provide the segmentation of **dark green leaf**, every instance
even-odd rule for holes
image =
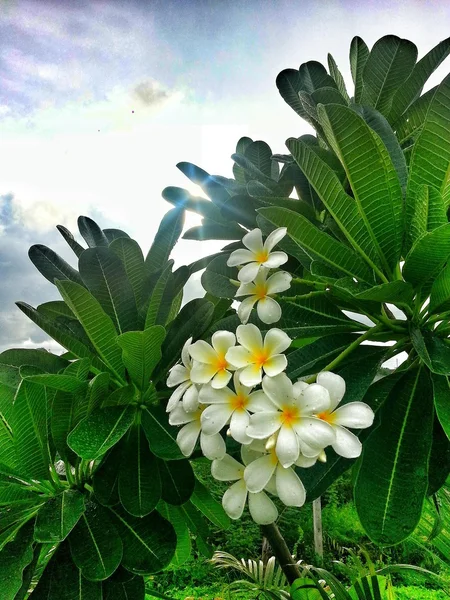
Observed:
[[[162,499],[170,505],[180,505],[185,503],[191,498],[196,482],[192,468],[188,460],[166,461],[159,460],[158,462],[162,485]]]
[[[233,223],[225,225],[216,224],[205,219],[202,226],[193,227],[186,231],[183,236],[183,239],[203,241],[201,240],[239,240],[245,235],[246,230]]]
[[[150,451],[148,443],[140,424],[129,429],[124,449],[119,474],[119,496],[122,505],[129,513],[137,517],[142,517],[150,513],[156,506],[161,496],[161,481],[156,457]]]
[[[120,567],[111,577],[103,583],[103,600],[145,600],[146,596],[145,591],[145,583],[143,577],[137,576]]]
[[[107,239],[109,243],[112,243],[114,240],[119,239],[126,238],[130,239],[128,234],[125,232],[119,229],[113,228],[108,228],[103,230],[103,232]]]
[[[416,328],[411,330],[411,339],[415,349],[422,360],[433,373],[444,375],[450,375],[450,344],[447,344],[443,339],[438,337],[430,331]]]
[[[439,375],[432,373],[432,378],[434,398],[434,402],[437,416],[441,425],[449,440],[450,440],[450,383],[448,377]]]
[[[346,88],[344,79],[332,55],[328,53],[327,59],[329,70],[331,75],[335,81],[338,89],[344,99],[348,103],[350,99]]]
[[[435,414],[433,429],[433,438],[429,462],[428,477],[428,483],[427,496],[435,494],[445,483],[450,471],[450,441],[441,425],[437,416]],[[436,408],[436,393],[434,393],[435,403]],[[437,376],[432,375],[432,381]],[[434,383],[433,388],[434,391]]]
[[[75,240],[73,235],[68,229],[61,225],[57,225],[56,227],[62,236],[69,246],[73,251],[78,258],[85,248],[82,246]]]
[[[131,406],[122,406],[120,407],[112,407],[97,409],[87,417],[81,421],[68,437],[68,444],[78,455],[87,460],[92,460],[101,456],[110,448],[117,443],[120,439],[127,431],[133,422],[135,414],[135,408]]]
[[[164,328],[160,325],[156,325],[143,331],[130,331],[119,336],[117,342],[122,350],[122,359],[125,366],[132,381],[137,385],[138,389],[144,391],[147,389],[153,370],[161,358],[161,346],[165,338],[166,332]]]
[[[39,510],[36,520],[34,535],[34,539],[39,542],[46,543],[54,543],[63,541],[73,529],[85,510],[84,497],[78,490],[69,489],[49,499]]]
[[[184,209],[174,208],[169,211],[164,215],[151,247],[145,259],[144,273],[146,277],[156,272],[164,266],[169,258],[170,254],[182,231],[184,220]]]
[[[122,558],[122,541],[116,528],[111,521],[108,511],[94,502],[90,501],[86,503],[86,509],[69,537],[69,541],[72,557],[77,567],[81,570],[83,577],[92,581],[100,581],[108,578],[118,567]]]
[[[62,280],[70,280],[84,285],[79,273],[57,254],[45,245],[38,244],[30,247],[28,254],[30,259],[42,275],[53,284],[55,279]]]
[[[433,283],[430,296],[429,310],[431,313],[436,312],[441,312],[450,310],[450,263],[447,263]]]
[[[202,485],[197,479],[195,482],[195,489],[190,502],[210,521],[217,527],[224,529],[228,529],[230,525],[230,520],[228,516],[225,512],[221,504],[215,500],[203,484]]]
[[[26,377],[28,382],[39,384],[52,389],[72,393],[78,393],[87,388],[86,382],[69,375],[38,374]]]
[[[80,233],[90,248],[101,246],[108,246],[109,242],[107,238],[103,232],[97,224],[97,223],[88,217],[80,216],[78,219],[78,225]]]
[[[21,528],[14,540],[8,543],[6,547],[0,552],[0,575],[2,600],[14,600],[22,584],[23,575],[23,571],[32,560],[33,556],[32,544],[33,538],[33,524],[30,523]]]
[[[10,349],[0,353],[0,364],[4,364],[18,367],[24,365],[34,366],[45,372],[52,373],[56,373],[67,366],[69,365],[68,361],[43,349]]]
[[[350,48],[350,62],[352,78],[355,86],[354,101],[358,104],[360,102],[363,91],[363,73],[365,65],[369,56],[369,49],[363,40],[356,35],[352,40]]]
[[[134,294],[136,306],[140,307],[142,298],[142,291],[144,272],[144,258],[141,249],[135,240],[127,238],[119,238],[110,244],[109,249],[115,253],[120,258],[126,273],[127,278],[131,285]]]
[[[138,325],[138,310],[133,289],[121,260],[111,249],[103,247],[97,247],[86,250],[79,259],[79,266],[80,274],[84,283],[92,294],[98,301],[103,309],[110,317],[119,333],[136,329]]]
[[[383,406],[380,416],[380,425],[371,435],[364,445],[361,464],[358,473],[355,488],[355,503],[362,525],[372,540],[384,544],[395,544],[405,539],[415,528],[420,519],[424,499],[428,485],[428,462],[431,449],[434,408],[431,384],[427,369],[408,370],[395,386]]]
[[[151,451],[160,458],[169,460],[183,458],[176,441],[178,429],[168,424],[168,416],[163,407],[160,405],[157,406],[146,406],[142,408],[141,420],[142,426],[145,432]]]
[[[191,543],[190,534],[181,510],[175,506],[170,505],[160,501],[157,508],[164,518],[170,522],[174,528],[177,538],[177,544],[175,552],[170,565],[179,567],[189,559],[191,552]]]
[[[406,257],[402,270],[403,278],[414,286],[419,287],[437,276],[447,261],[450,254],[450,223],[449,223],[424,234],[414,245]]]
[[[230,279],[236,280],[237,276],[237,271],[236,267],[228,267],[226,263],[229,256],[227,253],[214,259],[208,266],[201,279],[204,289],[211,294],[217,297],[226,298],[234,298],[237,290],[236,284],[231,283]]]
[[[229,196],[228,191],[221,184],[217,183],[211,175],[199,167],[189,162],[181,162],[176,165],[178,169],[192,181],[201,187],[201,188],[217,206],[221,207],[223,203]]]
[[[110,451],[105,457],[100,465],[95,471],[93,479],[93,486],[96,499],[104,506],[112,506],[119,503],[118,485],[118,481],[121,463],[125,451],[126,438],[122,438]]]
[[[110,378],[110,374],[106,372],[97,374],[89,383],[88,390],[85,402],[81,403],[77,408],[77,417],[83,418],[102,406],[104,401],[108,398]],[[123,387],[118,389],[124,389]]]
[[[172,525],[155,511],[144,517],[140,518],[134,517],[118,507],[110,509],[123,542],[123,554],[122,565],[131,572],[144,575],[158,572],[169,564],[174,554],[176,546],[176,535]]]

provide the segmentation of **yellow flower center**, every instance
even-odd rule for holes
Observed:
[[[255,285],[255,291],[254,295],[256,295],[260,300],[266,297],[267,295],[267,284],[265,283],[263,284]]]
[[[280,419],[282,424],[290,427],[297,422],[300,418],[299,409],[295,406],[289,405],[283,407]]]
[[[326,411],[324,411],[316,415],[317,417],[318,418],[330,424],[333,424],[335,420],[335,416],[334,413],[330,413]]]
[[[276,454],[276,448],[274,445],[270,450],[269,452],[271,459],[272,464],[274,465],[278,464],[278,458]]]
[[[248,396],[241,394],[236,394],[231,401],[231,407],[235,410],[244,410],[248,402]]]
[[[254,353],[253,357],[254,361],[255,364],[260,367],[263,367],[270,357],[267,351],[263,349],[259,351]]]
[[[229,365],[225,358],[225,355],[223,354],[218,354],[217,360],[216,364],[218,371],[225,370],[227,369]]]
[[[255,261],[261,264],[267,261],[269,256],[269,252],[267,250],[263,250],[256,253],[255,254]]]

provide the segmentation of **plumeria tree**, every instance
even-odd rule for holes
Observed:
[[[49,248],[38,243],[28,253],[41,274],[54,284],[61,298],[35,307],[19,301],[18,308],[66,349],[61,356],[38,350],[10,349],[0,355],[0,570],[4,600],[75,598],[86,600],[145,599],[145,577],[188,558],[194,537],[198,552],[211,556],[208,521],[225,528],[247,508],[270,542],[290,583],[300,574],[276,525],[279,508],[315,500],[346,470],[353,467],[355,500],[360,520],[370,538],[381,544],[397,544],[413,532],[420,519],[424,500],[442,487],[450,471],[450,323],[450,226],[448,222],[450,154],[450,78],[421,94],[428,77],[450,53],[450,39],[443,41],[418,61],[414,43],[387,35],[369,49],[360,37],[353,40],[349,51],[354,90],[350,96],[334,59],[328,56],[328,70],[315,60],[281,72],[276,81],[283,100],[311,125],[314,133],[287,140],[288,154],[274,154],[266,143],[241,137],[233,157],[233,179],[209,174],[188,162],[177,166],[205,192],[196,198],[181,188],[167,187],[162,196],[175,206],[164,217],[146,257],[136,242],[120,229],[102,229],[86,216],[78,220],[82,244],[63,225],[57,228],[78,259],[75,269]],[[186,209],[202,215],[202,224],[183,233],[186,239],[224,239],[224,250],[176,270],[169,254],[182,233]],[[191,463],[204,456],[210,460],[212,477],[230,484],[220,505],[196,478]],[[191,275],[201,270],[204,295],[183,305],[183,288]],[[303,599],[301,581],[290,590],[294,600]],[[379,369],[397,357],[399,366],[387,373]]]

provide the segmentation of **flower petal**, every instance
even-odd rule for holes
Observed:
[[[230,518],[235,520],[240,518],[244,509],[247,498],[247,489],[244,481],[242,480],[233,484],[225,493],[222,499],[222,506]]]
[[[298,458],[300,450],[299,449],[298,437],[292,427],[283,425],[280,429],[278,436],[275,450],[279,461],[286,468],[291,466]]]
[[[211,474],[216,480],[223,481],[231,481],[241,479],[243,478],[244,470],[244,466],[231,456],[227,454],[220,460],[214,460],[211,465]]]
[[[270,253],[268,259],[262,263],[263,266],[270,269],[274,269],[279,267],[284,264],[288,261],[288,256],[285,252],[277,251]]]
[[[277,496],[276,482],[276,478],[274,474],[271,479],[269,481],[265,488],[265,491],[275,496]]]
[[[236,332],[236,336],[239,343],[242,346],[250,352],[254,354],[260,352],[263,347],[263,343],[262,336],[261,332],[257,326],[253,324],[247,324],[245,325],[238,325]]]
[[[176,364],[170,371],[166,383],[167,387],[173,387],[182,383],[189,379],[189,372],[184,365]]]
[[[231,374],[228,370],[222,369],[218,371],[211,381],[211,384],[212,388],[216,389],[220,389],[226,387],[232,376]]]
[[[267,280],[267,294],[273,294],[285,291],[291,287],[292,276],[288,273],[284,271],[280,271],[273,274]]]
[[[245,468],[244,477],[247,487],[250,492],[255,493],[262,491],[266,486],[275,471],[277,464],[271,455],[265,455],[252,462]]]
[[[223,404],[211,404],[201,413],[201,427],[203,432],[207,435],[213,435],[217,433],[226,425],[230,418],[233,410],[229,405]]]
[[[303,468],[308,468],[314,465],[317,461],[317,456],[310,457],[302,455],[301,453],[295,463],[296,466]]]
[[[360,456],[362,449],[362,445],[359,439],[352,433],[342,426],[337,425],[334,427],[335,433],[335,440],[333,444],[331,444],[334,451],[341,456],[348,458],[355,458]]]
[[[254,260],[254,254],[248,250],[244,249],[239,249],[232,252],[229,257],[227,261],[227,266],[231,267],[236,266],[247,263]]]
[[[178,425],[182,425],[196,420],[196,415],[193,413],[187,413],[184,409],[180,401],[177,406],[173,409],[171,411],[169,415],[169,424],[174,426]]]
[[[310,385],[303,381],[298,381],[293,384],[293,390],[295,399],[299,399],[306,388]]]
[[[293,388],[292,383],[288,376],[284,373],[281,373],[273,377],[265,376],[262,382],[262,386],[265,393],[275,406],[282,410],[284,405],[293,403]]]
[[[225,456],[226,452],[226,447],[225,442],[222,436],[218,433],[214,435],[206,435],[203,431],[200,435],[200,445],[203,453],[205,457],[211,460],[221,460]]]
[[[257,296],[253,295],[240,302],[237,311],[239,318],[243,324],[247,323],[254,305],[258,300]],[[258,314],[259,316],[259,311]]]
[[[255,522],[262,525],[273,523],[278,518],[278,511],[271,499],[263,492],[256,493],[258,494],[249,493],[249,510],[252,517]]]
[[[167,404],[166,408],[166,412],[171,412],[175,408],[185,392],[193,384],[189,380],[184,382],[176,388],[170,397]]]
[[[251,295],[255,294],[255,292],[256,288],[255,283],[251,282],[249,283],[241,283],[234,297],[238,297]]]
[[[200,431],[200,425],[199,421],[193,421],[181,428],[177,435],[176,441],[180,449],[184,456],[190,456],[194,450]]]
[[[241,346],[236,346],[229,349],[226,354],[225,358],[227,362],[236,368],[241,368],[245,367],[253,362],[253,358],[251,353],[245,348]]]
[[[243,236],[242,243],[251,251],[254,253],[258,253],[262,251],[264,247],[263,245],[262,234],[261,230],[259,228],[255,228]]]
[[[299,444],[301,453],[298,460],[299,460],[302,455],[307,459],[314,459],[314,463],[319,459],[320,453],[324,450],[319,450],[318,448],[310,446],[304,442],[299,438]],[[304,466],[299,464],[298,466]],[[311,466],[310,464],[305,466]]]
[[[271,355],[278,354],[284,352],[290,345],[292,341],[286,333],[280,329],[276,328],[271,328],[266,334],[264,341],[264,349]]]
[[[202,363],[195,363],[191,371],[191,379],[194,383],[203,384],[208,383],[217,372],[217,367],[213,365]]]
[[[198,409],[199,405],[199,394],[196,384],[191,384],[187,389],[183,397],[182,401],[184,410],[188,413],[194,412]]]
[[[358,429],[363,429],[369,427],[373,424],[374,416],[375,416],[373,411],[366,403],[360,402],[351,402],[344,405],[335,410],[332,414],[334,424],[335,424]]]
[[[185,367],[190,368],[192,365],[192,361],[191,357],[189,353],[189,348],[192,342],[192,337],[190,337],[185,343],[182,348],[181,355],[182,361]]]
[[[254,280],[258,274],[261,265],[257,262],[250,262],[241,268],[238,274],[238,280],[243,283],[248,283]]]
[[[273,298],[267,297],[260,299],[257,305],[257,313],[259,318],[263,323],[270,324],[274,323],[280,320],[282,313],[280,305]]]
[[[299,398],[299,404],[302,415],[310,415],[320,413],[329,409],[330,403],[330,397],[327,389],[321,385],[316,383],[312,383],[302,393]]]
[[[261,383],[262,377],[262,371],[261,367],[255,364],[251,364],[243,369],[240,373],[240,381],[243,385],[247,386],[252,387]]]
[[[217,331],[213,334],[211,339],[212,345],[215,351],[220,355],[225,355],[227,351],[230,347],[234,346],[236,342],[236,337],[234,333],[224,330],[220,330],[222,331]]]
[[[264,249],[270,252],[274,246],[282,240],[285,236],[287,232],[287,227],[280,227],[271,232],[267,237],[264,244]]]
[[[287,365],[287,357],[283,354],[275,354],[265,362],[263,368],[266,374],[270,377],[274,377],[280,374],[286,369]]]
[[[251,444],[247,445],[241,445],[241,459],[245,466],[249,465],[251,463],[261,457],[261,455],[266,453],[264,446],[264,443],[260,440],[252,440]],[[262,449],[255,449],[255,442],[262,445]]]
[[[222,388],[218,389],[212,388],[211,384],[207,384],[201,387],[199,394],[199,399],[201,403],[206,404],[227,404],[231,403],[235,395],[229,388]]]
[[[334,443],[335,439],[335,435],[334,428],[326,422],[311,416],[310,418],[303,418],[298,422],[293,425],[294,430],[302,441],[312,448],[316,448],[316,455],[318,450]],[[305,454],[305,453],[302,449],[302,453]]]
[[[199,340],[193,344],[189,348],[189,352],[192,358],[197,361],[201,363],[214,364],[217,362],[217,354],[210,344],[209,344],[203,340]]]
[[[305,503],[306,497],[306,493],[305,488],[300,479],[292,468],[284,468],[279,464],[276,471],[276,484],[277,494],[281,501],[287,506],[293,506],[300,507]]]
[[[246,429],[249,423],[249,414],[244,410],[235,410],[232,414],[230,422],[230,428],[231,436],[238,442],[242,444],[250,444],[252,440],[246,433]]]
[[[339,403],[342,399],[345,393],[346,389],[346,384],[344,379],[340,376],[331,372],[324,371],[318,374],[316,379],[317,383],[321,385],[327,389],[329,393],[330,397],[330,410],[334,410]]]
[[[279,412],[263,412],[259,413],[256,413],[250,416],[249,425],[246,432],[249,437],[260,439],[265,439],[271,435],[280,428],[281,425]]]
[[[257,412],[274,411],[274,406],[272,402],[266,395],[263,390],[257,390],[249,395],[248,398],[246,409],[251,412]]]

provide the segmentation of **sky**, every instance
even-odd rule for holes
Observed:
[[[406,1],[294,0],[130,0],[124,1],[0,0],[0,351],[10,347],[44,347],[55,350],[59,348],[15,307],[18,299],[36,305],[59,297],[55,288],[38,273],[26,255],[30,244],[41,243],[51,247],[75,266],[72,254],[54,227],[60,223],[75,233],[77,216],[88,215],[104,227],[120,227],[137,240],[146,254],[163,214],[172,207],[161,198],[163,188],[172,184],[200,193],[175,166],[179,161],[191,161],[213,174],[232,176],[231,155],[240,136],[267,141],[274,152],[285,153],[285,139],[309,132],[309,127],[282,100],[275,85],[276,75],[285,68],[297,68],[309,59],[325,63],[328,51],[334,56],[351,90],[348,55],[351,39],[358,34],[370,46],[383,35],[392,34],[412,40],[419,48],[419,58],[449,34],[450,4],[447,0]],[[177,264],[188,263],[219,248],[221,244],[181,240],[173,252]],[[450,69],[449,58],[430,79],[430,86],[439,82]],[[197,224],[197,218],[189,213],[186,226]],[[194,295],[199,283],[192,282],[188,293]]]

